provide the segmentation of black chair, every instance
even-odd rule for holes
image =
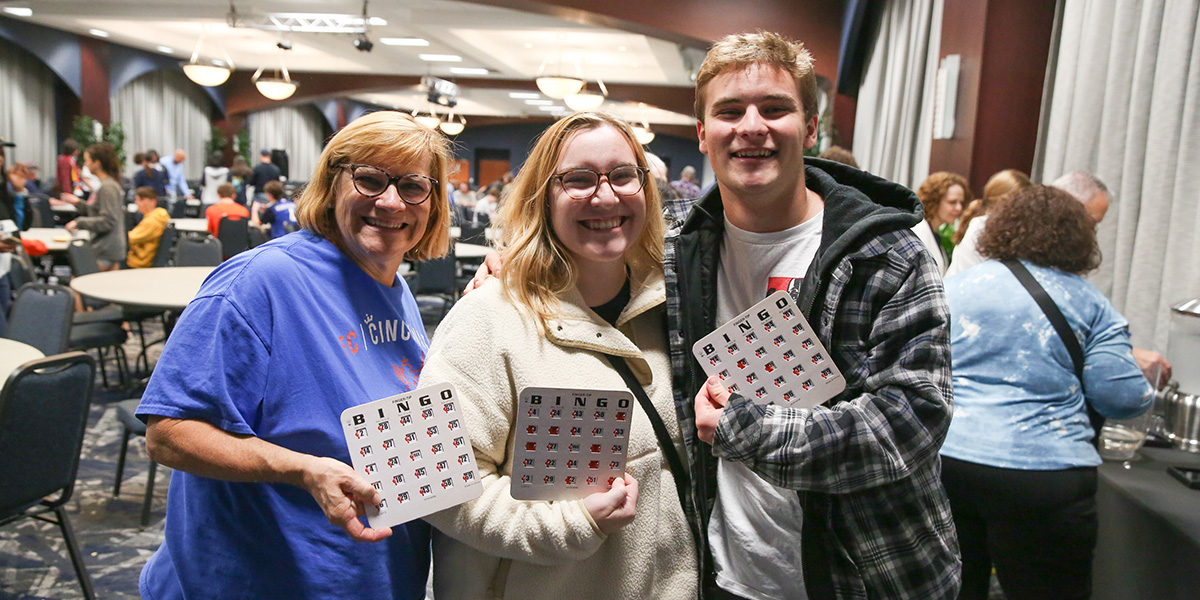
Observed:
[[[160,268],[167,266],[173,249],[179,236],[178,232],[173,224],[168,223],[161,236],[152,261],[152,267]]]
[[[122,484],[125,464],[130,436],[136,436],[145,437],[147,428],[146,423],[142,422],[136,415],[136,410],[140,402],[141,393],[149,381],[142,380],[137,396],[117,403],[117,417],[123,428],[120,453],[114,482],[113,497],[118,498]],[[150,515],[153,497],[157,463],[151,459],[149,464],[140,522],[143,527],[149,526]]]
[[[254,248],[269,241],[269,235],[263,228],[252,226],[248,228],[249,240],[249,247]]]
[[[99,264],[91,244],[84,240],[73,240],[67,247],[68,258],[73,278],[100,272]],[[109,307],[108,303],[89,298],[83,298],[84,307],[98,309]],[[110,311],[110,315],[105,317],[106,320],[120,319],[120,315]]]
[[[457,241],[463,243],[479,245],[487,245],[486,232],[487,226],[473,225],[468,223],[460,226],[460,234]]]
[[[174,262],[174,266],[178,267],[201,266],[218,266],[222,261],[222,245],[219,239],[209,237],[201,239],[187,238],[181,238],[177,241]]]
[[[32,207],[32,227],[47,228],[53,228],[56,224],[54,214],[48,198],[31,198],[27,205]]]
[[[249,219],[227,215],[220,219],[217,232],[217,237],[221,243],[223,251],[223,260],[227,260],[237,254],[250,248],[249,233]]]
[[[0,487],[0,527],[27,518],[57,524],[64,538],[67,550],[86,599],[93,599],[95,595],[83,558],[83,553],[76,538],[64,507],[72,497],[92,392],[94,360],[85,353],[74,352],[26,363],[12,373],[0,392],[0,476],[4,482]]]
[[[170,217],[174,219],[186,218],[187,212],[187,205],[184,198],[178,198],[174,205],[170,207]]]
[[[68,288],[55,284],[29,283],[19,289],[11,309],[4,337],[21,342],[34,347],[47,356],[63,353],[67,350],[72,326],[72,315],[74,311],[74,295]]]
[[[457,262],[452,248],[450,252],[446,257],[416,263],[417,277],[416,289],[414,291],[423,319],[435,323],[441,320],[453,305],[457,296]],[[434,313],[430,303],[436,303],[437,307],[436,313],[437,317],[431,320],[426,317]]]

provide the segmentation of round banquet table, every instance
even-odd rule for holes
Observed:
[[[43,353],[32,346],[11,339],[0,338],[0,388],[4,385],[11,373],[21,365],[32,360],[43,358]]]
[[[181,310],[194,298],[205,279],[216,267],[168,267],[163,268],[129,269],[96,273],[74,278],[70,281],[70,287],[84,296],[129,307]]]

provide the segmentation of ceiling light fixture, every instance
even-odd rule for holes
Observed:
[[[428,62],[460,62],[463,60],[461,56],[448,54],[418,54],[418,59]]]
[[[352,43],[355,48],[362,52],[371,52],[374,45],[368,38],[368,25],[372,22],[368,15],[368,0],[363,0],[362,19],[364,26],[364,30],[356,36]]]
[[[265,67],[260,67],[251,78],[260,93],[269,99],[279,101],[290,97],[297,91],[298,83],[291,80],[283,58],[284,49],[280,48],[280,69],[275,69],[273,75],[269,77],[261,77]],[[282,77],[279,76],[282,70]]]
[[[541,98],[541,95],[537,93],[527,92],[511,92],[507,95],[511,98],[518,99],[537,99]]]
[[[452,111],[448,116],[446,120],[441,122],[438,126],[442,132],[449,136],[454,136],[459,134],[465,129],[466,121],[464,117],[460,115],[456,118]]]
[[[553,104],[553,100],[537,99],[528,99],[530,100],[525,100],[525,104],[533,106],[548,106]]]
[[[102,38],[107,38],[111,35],[107,32],[99,29],[92,28],[88,30],[91,35]]]
[[[431,129],[437,129],[441,123],[440,117],[438,116],[430,103],[430,107],[427,113],[423,114],[421,113],[420,109],[414,109],[411,114],[415,121]]]
[[[597,78],[597,84],[600,90],[599,93],[587,91],[586,86],[578,92],[573,94],[567,94],[563,99],[565,104],[574,111],[587,111],[596,109],[603,104],[607,97],[608,92],[602,81]]]
[[[582,79],[562,76],[562,45],[565,35],[559,33],[558,61],[556,65],[556,74],[552,76],[540,76],[546,66],[545,62],[541,65],[535,82],[540,91],[547,96],[557,99],[561,99],[570,94],[578,93],[585,83]]]
[[[450,69],[451,73],[461,75],[488,75],[491,70],[484,68],[460,67],[451,67]]]
[[[168,54],[174,54],[174,49],[170,47],[160,45],[155,48],[160,52]]]
[[[226,53],[226,61],[218,65],[200,61],[199,56],[204,40],[204,33],[198,40],[189,61],[181,66],[187,77],[196,84],[206,87],[213,87],[221,85],[227,81],[233,70],[232,62]],[[220,61],[211,61],[215,64]]]
[[[379,38],[379,42],[385,45],[394,46],[403,46],[422,47],[430,45],[429,41],[421,38],[409,38],[384,37]]]
[[[4,7],[3,11],[8,14],[21,17],[31,17],[33,14],[33,10],[28,7]]]
[[[634,125],[632,128],[638,143],[643,146],[650,144],[655,138],[655,134],[650,129],[648,123],[644,122],[640,125]]]

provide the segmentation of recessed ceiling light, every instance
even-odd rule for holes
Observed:
[[[453,74],[468,75],[486,75],[490,73],[489,69],[483,68],[457,67],[453,67],[449,69]]]
[[[15,16],[26,17],[31,17],[33,13],[32,9],[28,7],[4,7],[3,10],[4,12]]]
[[[379,42],[385,45],[396,46],[429,46],[429,43],[426,39],[410,37],[405,38],[395,37],[385,37],[379,38]]]
[[[379,17],[368,17],[368,25],[375,26],[387,26],[387,20]]]
[[[102,38],[109,38],[109,33],[105,31],[98,29],[92,28],[87,31],[92,35]]]
[[[462,57],[457,55],[443,54],[419,54],[418,56],[421,60],[429,62],[462,62]]]
[[[559,111],[564,110],[562,106],[538,106],[538,110],[555,112]]]
[[[519,99],[538,99],[541,97],[539,93],[525,92],[511,92],[508,94],[510,98]]]
[[[160,52],[170,54],[174,54],[174,49],[171,48],[166,46],[165,46],[160,45],[155,48]]]
[[[528,99],[530,100],[525,100],[525,104],[535,106],[548,106],[553,104],[553,101],[549,100],[535,99]]]

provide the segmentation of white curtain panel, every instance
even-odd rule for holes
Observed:
[[[1043,97],[1044,122],[1039,137],[1037,172],[1046,183],[1069,171],[1084,170],[1096,174],[1117,196],[1099,230],[1103,264],[1090,278],[1129,320],[1135,345],[1165,351],[1170,304],[1200,295],[1200,271],[1194,258],[1200,254],[1200,63],[1200,4],[1194,0],[1061,0],[1060,46],[1052,51],[1053,78]]]
[[[858,163],[867,171],[910,187],[918,186],[928,175],[932,133],[932,113],[935,81],[938,60],[943,0],[897,0],[888,3],[881,20],[878,34],[867,62],[856,108],[853,150]]]
[[[310,178],[324,145],[327,125],[321,113],[313,105],[285,106],[251,113],[247,118],[252,152],[256,155],[260,149],[284,149],[288,152],[289,176],[291,180],[306,181]]]
[[[39,175],[46,184],[54,177],[57,152],[56,143],[54,76],[50,70],[37,59],[24,52],[0,51],[0,100],[0,136],[16,144],[16,148],[7,148],[6,155],[10,163],[18,161],[39,163]]]
[[[121,122],[125,131],[125,153],[128,163],[122,166],[126,175],[136,169],[130,162],[135,153],[155,148],[162,156],[171,156],[176,149],[183,149],[188,157],[184,164],[187,178],[193,180],[200,178],[207,159],[205,155],[206,144],[211,136],[212,99],[200,88],[181,73],[159,70],[150,72],[129,83],[111,97],[112,122]]]

